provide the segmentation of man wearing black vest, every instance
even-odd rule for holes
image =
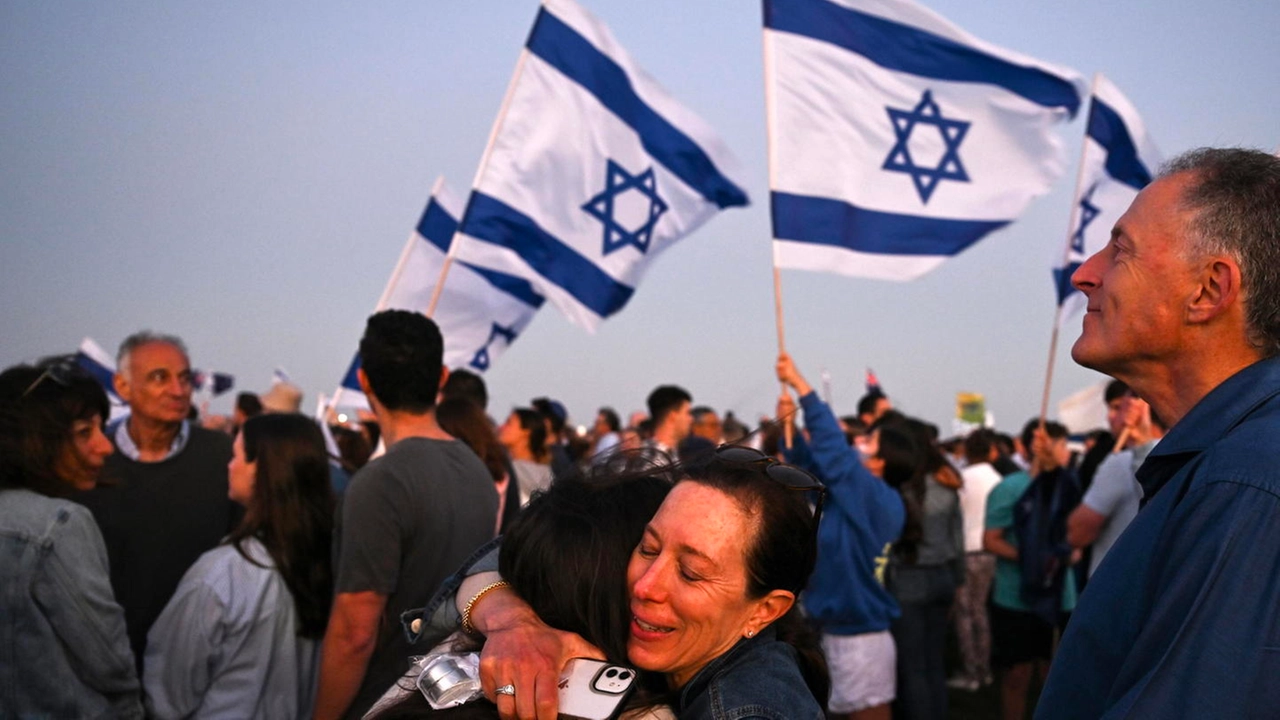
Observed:
[[[114,386],[117,393],[130,407],[130,415],[107,428],[116,450],[108,459],[99,486],[74,498],[92,510],[107,547],[113,593],[125,612],[128,634],[140,673],[148,630],[169,600],[183,574],[201,554],[217,545],[238,519],[238,510],[228,498],[227,465],[231,456],[231,443],[226,435],[206,430],[186,420],[191,406],[192,373],[186,348],[179,338],[143,331],[127,337],[119,348]]]

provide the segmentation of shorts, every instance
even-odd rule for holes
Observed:
[[[1052,624],[1029,612],[1015,610],[992,604],[990,608],[990,624],[992,636],[992,666],[1003,669],[1039,660],[1050,661],[1052,652],[1054,628]]]
[[[828,663],[831,681],[831,693],[828,708],[831,713],[846,714],[892,702],[895,698],[896,680],[896,645],[888,630],[855,635],[840,635],[822,634],[822,647]]]

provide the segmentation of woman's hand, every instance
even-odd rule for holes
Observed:
[[[812,389],[798,371],[793,361],[787,353],[783,352],[779,356],[776,365],[776,370],[779,381],[793,388],[797,394],[802,397],[808,394]]]
[[[487,638],[481,654],[480,677],[485,695],[494,701],[502,718],[526,720],[556,720],[558,707],[558,681],[561,672],[570,659],[577,657],[605,659],[604,653],[577,634],[560,631],[548,626],[511,590],[504,588],[486,595],[483,614],[474,616],[475,625]],[[515,695],[496,694],[496,689],[507,684],[515,687]]]

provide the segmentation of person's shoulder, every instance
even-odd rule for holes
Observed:
[[[204,428],[193,423],[189,426],[188,447],[203,447],[219,452],[225,452],[229,457],[232,452],[232,440],[226,433]]]
[[[1031,482],[1031,477],[1026,471],[1020,470],[1001,478],[991,491],[991,498],[1003,499],[1007,498],[1014,500],[1024,492]]]
[[[97,527],[88,508],[71,500],[46,496],[25,488],[0,489],[0,506],[3,510],[1,523],[9,530],[41,537],[49,537],[59,532],[62,528],[86,525]]]
[[[712,704],[728,712],[730,717],[793,718],[821,718],[820,707],[805,683],[793,648],[786,643],[776,640],[749,642],[737,651],[716,672],[707,690],[712,696]]]
[[[232,594],[234,587],[253,582],[253,578],[269,576],[274,572],[274,563],[264,546],[255,538],[244,538],[238,547],[228,542],[204,552],[192,565],[184,576],[183,583],[197,583],[205,586],[224,599]]]
[[[1272,403],[1269,412],[1262,412],[1252,415],[1208,447],[1199,459],[1193,472],[1195,485],[1223,482],[1249,485],[1280,498],[1280,473],[1275,473],[1275,468],[1280,466],[1280,444],[1274,440],[1280,432],[1280,403]]]

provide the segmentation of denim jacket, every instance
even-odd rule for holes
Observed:
[[[774,720],[821,720],[824,713],[805,683],[794,651],[791,646],[777,639],[773,628],[769,627],[754,637],[741,640],[729,651],[713,660],[679,691],[675,711],[680,720],[737,720],[751,718]]]
[[[110,584],[106,552],[102,537],[88,509],[71,502],[44,496],[25,489],[0,489],[0,709],[5,717],[141,718],[140,686],[126,633],[123,611],[115,601]]]

